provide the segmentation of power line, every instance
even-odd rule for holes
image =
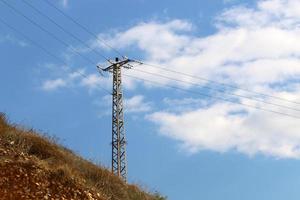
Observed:
[[[143,62],[144,65],[149,66],[167,71],[174,73],[175,73],[190,77],[204,81],[228,87],[235,89],[241,90],[250,93],[258,95],[283,101],[300,105],[300,102],[293,101],[280,97],[272,95],[270,95],[258,92],[245,88],[225,83],[212,80],[202,77],[189,74],[168,69],[168,67],[164,67]],[[81,24],[73,18],[60,9],[48,0],[44,0],[46,3],[55,9],[74,23],[80,27],[88,33],[94,37],[100,42],[106,46],[113,50],[119,55],[123,57],[122,53],[115,48],[108,44],[103,40],[100,40],[98,36],[83,25]]]
[[[178,82],[186,83],[191,85],[213,90],[218,92],[232,96],[238,97],[251,100],[254,101],[279,107],[291,110],[300,112],[300,109],[295,108],[279,104],[274,103],[267,101],[259,99],[255,99],[252,97],[250,97],[233,93],[223,90],[218,89],[204,85],[203,85],[196,83],[182,80],[159,74],[145,71],[133,68],[132,70],[141,72],[146,74],[150,74],[150,75],[159,77],[171,80]]]
[[[229,84],[216,81],[212,80],[206,78],[193,75],[168,69],[167,67],[164,67],[147,63],[142,62],[144,65],[149,66],[171,72],[198,79],[204,81],[212,83],[219,85],[226,86],[235,89],[241,90],[250,93],[258,95],[283,101],[300,105],[300,102],[299,102],[288,100],[284,98],[272,95],[270,95],[254,91],[244,88]],[[123,57],[125,57],[117,49],[108,44],[103,40],[100,40],[98,36],[83,25],[67,14],[52,3],[48,0],[44,0],[46,3],[55,9],[74,23],[80,27],[88,33],[94,37],[100,42],[106,46],[113,50],[119,55]]]
[[[190,93],[202,96],[220,100],[223,101],[228,102],[232,104],[236,104],[251,108],[263,111],[280,115],[287,116],[293,118],[300,119],[300,116],[293,115],[282,112],[272,110],[263,108],[258,106],[246,104],[244,103],[232,101],[232,100],[206,94],[203,93],[190,90],[189,90],[175,86],[169,85],[166,84],[166,85],[159,82],[142,78],[126,74],[122,74],[125,76],[142,81],[148,82],[152,84],[159,85],[163,87],[170,88],[183,91],[187,93]]]
[[[95,65],[96,62],[81,54],[72,47],[68,44],[52,33],[28,17],[20,11],[5,1],[4,0],[0,0],[3,3],[8,7],[21,16],[38,28],[49,35],[56,40],[64,45],[68,48],[70,48],[71,47],[72,52],[76,54],[88,62],[94,65]]]
[[[111,72],[113,81],[112,102],[112,173],[116,175],[126,182],[127,180],[127,172],[126,149],[126,144],[127,144],[125,136],[123,104],[122,80],[121,72],[123,68],[129,69],[131,67],[129,63],[136,62],[127,58],[120,60],[116,58],[111,65],[110,65],[100,70],[104,72]]]
[[[225,86],[231,88],[241,90],[250,93],[266,97],[276,99],[282,101],[296,104],[300,105],[300,102],[298,102],[290,100],[280,97],[262,93],[258,92],[248,89],[233,85],[222,82],[220,82],[212,80],[202,77],[189,74],[169,69],[169,67],[156,65],[147,63],[141,62],[143,65],[148,66],[170,72],[177,74],[178,74],[196,79],[212,83],[219,85]]]
[[[59,24],[54,20],[47,15],[42,12],[37,8],[30,3],[25,0],[23,0],[23,2],[38,13],[42,16],[50,21],[58,27],[64,32],[72,37],[79,42],[83,44],[91,51],[92,51],[98,55],[99,55],[107,61],[110,62],[110,60],[100,52],[94,49],[93,49],[82,40],[75,35],[69,31],[67,30]]]
[[[51,18],[27,2],[23,1],[29,6],[41,15],[49,20],[61,29],[61,30],[85,45],[92,51],[102,56],[102,57],[113,65],[107,67],[104,71],[113,71],[113,117],[112,124],[113,129],[112,142],[112,171],[117,175],[126,181],[127,175],[126,153],[125,148],[126,144],[123,117],[123,109],[121,83],[121,68],[131,67],[129,66],[122,66],[134,60],[126,59],[119,62],[117,58],[115,62],[111,61],[94,49],[93,49],[78,37],[64,28]],[[300,116],[298,116],[278,111],[265,108],[261,106],[246,104],[242,102],[207,94],[170,85],[165,85],[161,83],[125,74],[125,76],[155,84],[174,89],[183,91],[188,93],[195,94],[213,99],[217,99],[222,101],[240,105],[254,109],[298,119],[300,119]],[[5,1],[0,0],[6,5],[17,13],[61,43],[69,47],[69,45],[52,33],[28,17]],[[51,56],[59,60],[66,65],[65,61],[59,58],[42,46],[35,42],[0,18],[0,22],[1,22],[24,37],[33,44],[38,47]],[[232,93],[227,93],[229,95],[250,99],[254,101],[272,105],[296,111],[300,111],[300,110],[286,106],[261,100],[256,100],[250,97],[245,96]],[[197,86],[200,86],[200,84],[185,81],[158,74],[153,73],[140,70],[135,70],[138,71],[160,77]],[[93,64],[95,63],[72,48],[73,52],[84,58],[89,62]],[[97,36],[71,18],[69,17],[72,21],[93,35],[99,40]],[[120,52],[104,42],[104,44],[115,51],[120,55],[124,57]],[[87,79],[90,77],[79,71],[74,71]],[[57,8],[47,0],[44,1],[53,6],[66,16],[61,10]],[[275,98],[273,96],[255,92],[251,92],[258,94]],[[170,70],[168,70],[174,73],[179,73],[187,76],[187,74]],[[111,93],[104,88],[100,86],[100,88],[111,94]],[[226,94],[225,91],[214,89],[218,91]],[[206,88],[213,89],[212,87],[202,86]],[[211,82],[217,83],[218,82],[209,80]],[[275,97],[278,99],[284,100],[279,97]],[[232,87],[239,88],[235,86],[229,86]],[[143,64],[150,66],[149,64]],[[221,85],[227,85],[226,83]],[[288,101],[294,103],[296,102]]]
[[[88,33],[92,36],[96,38],[96,40],[103,44],[114,51],[119,55],[122,57],[125,57],[121,52],[112,46],[110,45],[98,36],[98,35],[91,31],[83,25],[73,18],[65,13],[65,12],[60,9],[48,0],[44,0],[47,4],[56,10],[71,21],[77,25],[82,29]]]
[[[300,104],[300,103],[292,101],[291,101],[278,97],[265,94],[256,92],[246,89],[245,89],[235,86],[215,81],[200,77],[187,74],[173,70],[167,69],[167,68],[156,65],[149,64],[147,63],[142,63],[145,65],[157,68],[163,69],[163,70],[195,78],[218,84],[224,85],[229,87],[238,89],[257,94],[269,97],[274,98],[293,103]],[[2,0],[0,0],[10,8],[22,16],[30,22],[45,32],[50,35],[58,41],[69,47],[69,45],[50,32],[45,29],[41,26],[32,20],[15,8],[6,2]],[[44,1],[57,10],[76,24],[82,28],[86,31],[99,39],[97,35],[92,33],[86,28],[75,20],[66,14],[54,5],[47,0]],[[59,26],[63,31],[68,33],[73,37],[77,39],[81,42],[84,43],[84,42],[71,33],[67,31],[57,23],[49,17],[43,14],[43,16],[47,18],[52,22]],[[296,110],[298,110],[293,108],[277,104],[269,103],[271,102],[259,101],[261,102],[277,106],[283,107],[289,109]],[[106,43],[102,40],[99,40],[103,43],[110,48],[117,51],[116,49]],[[81,56],[81,57],[84,56],[74,50],[74,52]],[[250,98],[253,100],[251,97],[247,97],[239,95],[239,97]],[[120,52],[116,52],[120,55],[123,56]],[[89,61],[90,62],[94,64],[94,62],[88,59]],[[36,9],[35,10],[41,14],[41,12]],[[177,79],[176,81],[182,81]],[[104,59],[108,60],[106,57]],[[237,94],[233,94],[236,95],[237,97]]]
[[[33,40],[23,33],[6,22],[1,18],[0,17],[0,22],[5,25],[9,28],[17,33],[27,40],[29,42],[43,51],[50,56],[56,59],[63,64],[67,66],[69,65],[63,60],[55,55],[38,43]],[[68,71],[76,73],[80,75],[85,79],[88,80],[89,77],[83,73],[78,70],[72,71],[68,70]],[[112,94],[108,90],[103,87],[99,85],[99,88],[103,90],[109,94]],[[64,67],[63,69],[65,69]]]

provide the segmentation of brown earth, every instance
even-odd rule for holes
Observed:
[[[106,169],[82,158],[78,156],[71,151],[59,145],[52,139],[48,137],[40,135],[34,131],[25,129],[8,123],[4,115],[0,113],[0,200],[18,200],[49,199],[86,200],[90,200],[94,199],[103,200],[164,200],[165,198],[157,194],[151,194],[141,190],[138,186],[126,184],[117,177],[113,175]]]
[[[95,199],[104,200],[99,193],[84,188],[84,186],[75,181],[62,176],[63,171],[59,172],[60,171],[55,172],[46,169],[42,166],[38,165],[34,157],[19,152],[15,152],[11,144],[3,144],[3,140],[0,140],[1,146],[6,148],[0,150],[0,154],[1,158],[0,163],[0,200],[17,199],[15,200],[27,199]]]

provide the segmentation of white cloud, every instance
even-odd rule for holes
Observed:
[[[113,46],[118,46],[125,49],[135,47],[143,51],[146,62],[166,66],[171,70],[180,71],[213,80],[224,82],[260,92],[265,93],[294,101],[299,101],[300,53],[300,0],[259,0],[255,8],[239,6],[228,9],[216,18],[217,31],[213,34],[205,37],[197,37],[193,31],[195,27],[190,22],[178,19],[167,22],[157,22],[153,21],[139,24],[124,31],[116,33],[111,37],[106,37]],[[187,104],[196,104],[197,100],[185,98],[181,101],[168,99],[166,103],[177,104],[181,109],[169,109],[152,114],[147,117],[159,126],[160,133],[181,142],[187,151],[196,152],[203,149],[221,152],[235,150],[248,155],[253,155],[258,153],[283,158],[300,158],[300,142],[298,120],[293,118],[285,117],[272,113],[264,112],[239,106],[234,106],[207,98],[203,104],[200,100],[196,108]],[[250,105],[299,116],[298,112],[239,98],[239,102]],[[162,71],[158,69],[143,66],[143,70],[170,76],[177,79],[196,82],[193,78]],[[166,80],[131,70],[130,74],[152,80],[156,80],[164,84],[174,84],[174,81]],[[287,105],[294,108],[297,105],[266,97],[263,100]],[[237,89],[230,92],[243,93]],[[189,87],[185,84],[175,83],[181,86]]]
[[[153,21],[141,23],[126,30],[111,34],[98,34],[101,38],[105,37],[110,45],[122,48],[139,48],[147,62],[168,67],[171,70],[179,71],[217,81],[224,82],[293,101],[300,101],[300,44],[300,0],[259,0],[255,8],[239,6],[228,9],[216,17],[216,23],[217,31],[213,34],[203,37],[197,36],[194,31],[196,27],[189,21],[176,19],[165,22]],[[161,134],[179,141],[187,151],[196,152],[203,149],[221,152],[233,150],[249,155],[262,154],[283,158],[300,158],[300,149],[299,122],[295,119],[236,105],[227,104],[220,101],[209,99],[199,99],[184,97],[181,99],[164,99],[164,103],[169,107],[164,110],[148,115],[148,119],[157,124]],[[127,112],[147,112],[152,111],[150,103],[146,101],[144,96],[138,95],[124,101]],[[89,74],[86,79],[81,79],[79,85],[92,90],[96,89],[98,85],[108,88],[112,85],[111,78],[105,78],[95,74]],[[209,83],[189,77],[164,71],[146,66],[136,66],[146,71],[168,76],[185,81],[199,82],[204,86]],[[145,74],[134,70],[124,70],[124,74],[128,74],[142,78],[158,81],[164,84],[175,84],[188,88],[193,86]],[[298,112],[240,98],[235,99],[244,104],[299,116]],[[128,89],[135,89],[136,85],[143,85],[133,79],[124,76],[124,87]],[[263,100],[295,107],[297,105],[263,96]],[[65,86],[74,84],[74,80],[67,76]],[[249,93],[231,88],[233,93],[251,95]],[[97,41],[93,41],[93,46],[103,49],[103,45]],[[148,86],[145,82],[143,86]]]
[[[8,35],[4,35],[0,36],[0,43],[7,42],[8,42],[12,44],[17,45],[21,47],[27,47],[28,45],[25,41],[21,40],[18,39],[11,35],[7,34]]]
[[[299,28],[300,12],[300,2],[297,0],[260,0],[257,4],[257,9],[251,9],[243,7],[237,7],[228,10],[222,14],[218,19],[229,24],[244,27],[255,27],[272,26],[288,28]]]
[[[265,112],[249,110],[242,107],[219,103],[208,108],[204,108],[179,114],[180,115],[168,112],[157,112],[147,117],[160,126],[160,133],[166,136],[180,141],[184,149],[190,152],[194,153],[200,150],[209,150],[223,152],[234,150],[252,156],[259,153],[280,158],[300,158],[300,139],[298,121],[282,117],[278,115]]]
[[[131,28],[127,31],[118,33],[112,38],[106,37],[111,41],[107,42],[113,46],[119,46],[123,47],[127,46],[136,45],[142,50],[146,51],[147,55],[154,59],[163,60],[169,59],[173,56],[181,53],[181,48],[189,42],[189,38],[183,35],[173,33],[184,33],[192,30],[192,24],[188,22],[180,20],[173,20],[166,23],[159,23],[155,22],[143,23]],[[102,48],[102,44],[98,41],[94,43]]]
[[[66,66],[61,66],[58,69],[60,70],[57,70],[57,66],[52,64],[47,64],[46,67],[52,71],[58,71],[60,75],[59,74],[60,78],[50,79],[45,80],[43,81],[41,89],[45,91],[52,91],[57,90],[61,88],[82,87],[84,87],[91,91],[97,89],[98,84],[99,85],[103,85],[106,81],[105,79],[95,74],[86,74],[84,69],[76,70],[78,71],[69,72],[67,72],[71,70]],[[62,67],[66,72],[62,73],[61,71]]]
[[[99,91],[99,90],[104,91],[104,89],[106,93],[110,93],[113,83],[111,74],[108,74],[108,76],[102,76],[98,73],[85,73],[85,69],[73,70],[66,66],[61,66],[57,67],[57,65],[53,64],[46,64],[45,67],[53,73],[59,78],[49,79],[44,80],[41,88],[46,91],[53,91],[62,88],[82,87],[86,89],[90,92]],[[124,89],[130,90],[135,89],[135,82],[129,77],[124,76],[122,81]],[[64,69],[63,73],[61,69]]]
[[[98,74],[89,74],[91,75],[87,75],[86,78],[82,78],[81,83],[84,86],[91,90],[100,89],[100,87],[107,88],[110,86],[111,82],[109,78],[105,78],[101,76]]]
[[[180,99],[164,98],[163,101],[164,104],[167,109],[164,111],[168,111],[174,113],[178,113],[191,111],[200,108],[198,107],[203,107],[207,106],[208,102],[206,100],[202,99],[193,98],[189,97],[185,97],[185,98]]]
[[[139,113],[145,113],[149,112],[153,110],[152,105],[152,103],[146,101],[144,96],[142,95],[136,95],[129,98],[124,98],[124,100],[123,104],[125,114],[133,114],[133,116],[134,116]],[[99,107],[101,108],[101,113],[99,113],[99,117],[101,117],[111,115],[112,95],[107,95],[98,100],[94,101],[94,104]]]
[[[147,112],[152,110],[152,107],[150,102],[145,102],[145,100],[144,96],[140,95],[137,95],[125,100],[124,103],[124,108],[127,113],[132,113]]]
[[[170,69],[190,74],[200,75],[209,79],[227,81],[224,77],[227,77],[231,83],[242,84],[246,84],[255,87],[263,82],[270,85],[279,80],[284,81],[289,80],[291,76],[300,76],[300,71],[298,66],[300,63],[300,44],[300,29],[294,24],[300,24],[299,18],[296,12],[290,11],[290,14],[286,13],[280,15],[280,17],[276,17],[277,10],[289,10],[293,8],[298,1],[293,0],[285,1],[270,0],[266,1],[259,1],[256,9],[244,7],[235,7],[226,11],[217,18],[217,25],[219,28],[216,33],[206,37],[198,37],[194,35],[192,31],[194,27],[191,23],[183,20],[172,20],[166,23],[160,22],[155,22],[141,23],[127,30],[115,34],[112,38],[108,37],[110,45],[124,48],[137,47],[145,54],[145,58],[148,62],[169,67]],[[152,80],[151,76],[132,71],[131,74],[141,77],[149,78]],[[155,73],[163,73],[162,71],[148,67],[142,68]],[[177,74],[176,77],[188,81],[193,79],[184,77]],[[170,80],[156,79],[163,83],[170,83]],[[277,8],[279,5],[281,9]],[[271,71],[272,76],[269,75]]]
[[[111,74],[108,75],[110,76],[102,76],[98,74],[100,73],[92,73],[81,79],[81,85],[89,89],[90,91],[95,90],[100,90],[103,88],[110,91],[113,83]],[[122,82],[124,88],[127,89],[131,90],[135,88],[135,86],[133,80],[129,77],[123,77]]]
[[[67,85],[66,81],[63,81],[65,80],[58,78],[60,79],[49,80],[45,81],[42,86],[42,89],[46,91],[51,91],[61,88],[66,87]]]

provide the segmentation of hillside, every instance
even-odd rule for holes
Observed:
[[[118,200],[163,200],[164,198],[157,194],[150,194],[141,190],[140,188],[134,185],[128,185],[123,182],[117,177],[113,175],[106,169],[96,165],[89,161],[83,159],[46,136],[42,136],[33,130],[28,130],[19,126],[8,123],[4,114],[0,114],[0,200],[9,199],[81,199]]]

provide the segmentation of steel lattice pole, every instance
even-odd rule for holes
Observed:
[[[110,65],[105,68],[98,67],[100,74],[102,71],[107,72],[111,72],[113,75],[113,80],[112,103],[112,173],[119,177],[127,183],[127,172],[126,149],[126,145],[124,124],[123,103],[122,81],[121,72],[122,67],[123,68],[129,69],[133,66],[129,63],[136,63],[141,64],[141,62],[132,60],[125,57],[121,60],[118,59],[120,58],[116,58],[115,61],[109,60]]]
[[[121,74],[121,65],[117,63],[112,66],[113,72],[113,86],[112,109],[112,173],[122,178],[126,183],[127,179],[127,173],[126,152],[126,148],[125,131],[124,126],[123,103],[122,83]]]

